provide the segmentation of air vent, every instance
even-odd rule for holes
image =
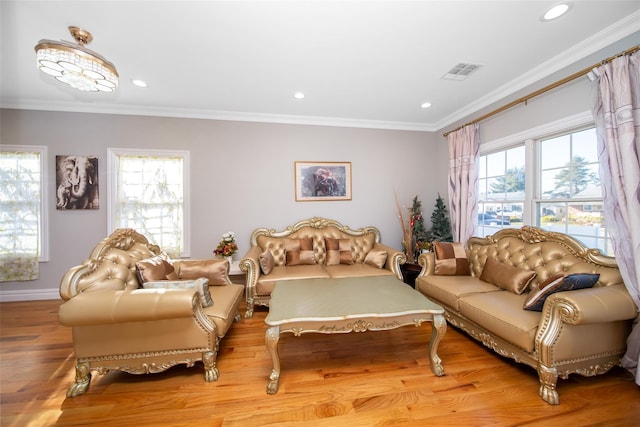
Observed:
[[[459,81],[464,80],[471,74],[483,66],[481,64],[463,63],[459,63],[446,73],[446,74],[442,76],[442,79],[449,80],[455,80]]]

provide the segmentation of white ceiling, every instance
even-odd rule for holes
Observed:
[[[0,97],[2,108],[16,108],[318,124],[437,131],[546,78],[559,71],[569,71],[594,54],[620,41],[640,42],[640,1],[592,0],[573,0],[569,13],[553,22],[542,22],[541,15],[558,0],[515,1],[99,1],[51,1],[1,0],[1,62]],[[71,24],[91,31],[95,40],[88,46],[115,64],[120,75],[120,86],[114,94],[80,92],[54,80],[36,69],[34,47],[40,39],[73,41],[67,29]],[[464,81],[442,80],[443,75],[459,62],[480,63],[483,67]],[[133,78],[148,81],[149,87],[143,90],[130,83]],[[293,99],[294,92],[305,92],[304,100]],[[420,105],[428,100],[433,107],[421,110]]]

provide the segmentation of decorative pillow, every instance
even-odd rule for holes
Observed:
[[[162,253],[150,258],[144,259],[136,262],[136,271],[140,284],[148,281],[163,280],[174,280],[178,279],[174,267],[166,253],[162,252]]]
[[[349,265],[353,264],[352,244],[350,239],[339,239],[325,238],[326,256],[325,265],[331,265],[345,264]]]
[[[205,308],[213,305],[214,303],[210,295],[208,278],[201,278],[193,280],[169,281],[150,281],[143,283],[143,289],[188,289],[195,288],[198,292],[201,304]]]
[[[209,281],[209,285],[224,285],[228,284],[229,263],[224,260],[185,260],[179,263],[179,279],[190,279],[207,278]]]
[[[544,282],[541,286],[540,290],[531,293],[524,303],[523,309],[533,311],[541,311],[546,300],[550,295],[557,292],[566,291],[589,288],[593,287],[598,282],[600,274],[573,274],[568,276],[558,275],[553,277]]]
[[[367,253],[363,263],[382,269],[386,262],[388,255],[386,251],[382,250],[372,250]]]
[[[315,264],[315,257],[313,251],[313,242],[312,238],[291,239],[287,238],[284,243],[285,251],[285,265],[289,265],[291,266],[298,265]]]
[[[468,262],[464,248],[461,243],[439,242],[434,242],[435,260],[435,275],[471,275]]]
[[[286,261],[285,265],[289,266],[304,265],[311,265],[316,263],[314,255],[312,250],[288,251],[288,249],[285,253]]]
[[[269,249],[265,249],[259,256],[259,262],[262,273],[266,275],[270,274],[273,269],[274,265],[274,257]]]
[[[503,289],[519,295],[522,294],[532,280],[536,277],[536,272],[523,269],[505,264],[492,258],[487,258],[482,272],[479,279],[491,283]]]

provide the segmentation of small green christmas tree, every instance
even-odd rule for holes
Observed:
[[[434,210],[431,217],[432,227],[428,234],[428,240],[431,242],[437,241],[452,242],[453,240],[452,230],[449,218],[447,207],[445,206],[443,198],[438,194]]]
[[[419,201],[417,196],[414,196],[413,203],[410,212],[411,221],[413,237],[413,244],[416,249],[415,254],[416,258],[420,254],[420,250],[422,249],[424,244],[428,241],[428,233],[424,226],[424,220],[421,209],[422,203]]]

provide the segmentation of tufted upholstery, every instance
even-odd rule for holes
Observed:
[[[181,363],[191,366],[196,362],[203,362],[205,381],[215,381],[218,376],[216,357],[220,341],[229,329],[234,319],[239,319],[238,310],[244,286],[231,284],[227,274],[223,285],[209,287],[214,306],[203,308],[196,289],[141,289],[136,272],[136,262],[162,253],[158,246],[149,243],[145,237],[131,229],[119,229],[96,246],[87,260],[67,271],[60,282],[60,295],[64,301],[58,312],[59,323],[72,328],[74,351],[76,359],[76,380],[67,393],[67,397],[74,397],[85,392],[89,386],[92,369],[104,374],[110,370],[119,370],[135,374],[159,372]],[[203,261],[181,260],[173,262],[178,272],[183,265],[203,263]],[[225,263],[228,272],[227,260],[208,260],[209,263]]]
[[[422,268],[415,287],[429,298],[443,306],[447,320],[498,353],[535,368],[538,372],[540,383],[539,394],[549,404],[559,404],[556,388],[557,377],[566,378],[569,374],[576,373],[589,376],[603,373],[618,364],[625,351],[626,341],[633,319],[637,317],[637,309],[626,289],[614,258],[604,256],[596,249],[588,249],[578,241],[564,234],[549,232],[533,227],[523,227],[519,229],[504,229],[484,238],[474,237],[467,242],[467,254],[471,276],[435,276],[435,259],[433,253],[423,254],[418,258]],[[524,310],[523,306],[530,290],[536,290],[542,282],[559,273],[597,273],[601,277],[594,288],[552,294],[545,302],[542,312]],[[479,279],[488,258],[515,267],[536,272],[536,276],[521,296]]]
[[[312,218],[307,220],[303,220],[281,231],[264,228],[254,230],[250,239],[250,247],[240,263],[240,268],[247,273],[247,284],[246,288],[247,310],[245,317],[252,317],[254,305],[268,306],[271,292],[277,281],[282,280],[383,275],[394,275],[402,280],[400,265],[407,259],[402,252],[382,244],[379,230],[374,227],[367,227],[354,230],[336,221],[322,218]],[[315,265],[286,266],[285,239],[312,238]],[[354,264],[350,265],[326,265],[326,239],[350,239]],[[373,249],[387,251],[387,260],[382,269],[364,263],[366,256]],[[266,248],[272,253],[274,260],[274,270],[268,275],[262,274],[258,257]]]

